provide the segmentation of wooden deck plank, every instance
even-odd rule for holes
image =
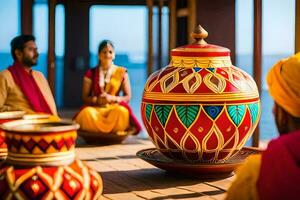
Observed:
[[[226,195],[226,193],[222,193],[224,194],[220,194],[213,196],[210,197],[214,199],[217,200],[221,200],[225,199]]]
[[[168,196],[176,196],[181,195],[192,194],[193,192],[186,190],[178,188],[173,187],[175,188],[170,188],[156,189],[151,191],[155,192]]]
[[[209,196],[213,198],[217,197],[218,195],[223,194],[226,192],[220,189],[213,186],[208,185],[204,183],[202,183],[200,184],[191,185],[187,186],[182,186],[178,188],[180,188],[188,190],[192,192],[195,192],[200,193],[205,196]]]
[[[132,192],[139,196],[146,199],[154,199],[159,198],[163,195],[159,193],[152,191],[147,190],[143,191],[134,191]]]
[[[100,200],[111,200],[111,199],[105,196],[101,195],[99,199]]]
[[[76,149],[76,154],[77,158],[84,160],[87,164],[98,172],[99,172],[103,180],[104,191],[101,199],[107,200],[108,199],[112,200],[116,199],[120,200],[125,199],[135,200],[144,199],[160,200],[167,199],[198,199],[202,200],[222,199],[226,194],[226,190],[232,181],[233,177],[225,179],[208,181],[193,177],[191,177],[177,173],[170,173],[155,167],[148,163],[140,159],[136,156],[136,152],[140,150],[154,147],[150,140],[142,140],[132,137],[127,140],[122,144],[104,146],[86,145],[79,145]]]
[[[202,183],[198,184],[191,185],[181,186],[177,188],[181,188],[194,192],[208,192],[216,190],[216,188],[206,184]]]
[[[144,200],[145,198],[140,197],[133,193],[119,193],[115,194],[106,194],[105,196],[112,200]]]
[[[208,185],[214,186],[220,188],[221,188],[221,189],[226,191],[229,187],[231,184],[233,180],[232,178],[225,178],[227,179],[222,179],[220,180],[207,182]]]

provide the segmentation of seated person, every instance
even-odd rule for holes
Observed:
[[[15,110],[25,111],[30,114],[35,113],[43,113],[48,114],[57,115],[56,107],[53,96],[47,81],[41,72],[32,69],[33,66],[37,64],[38,55],[37,47],[35,41],[35,37],[31,35],[22,35],[14,38],[11,42],[11,54],[14,60],[13,65],[4,70],[0,72],[0,112],[9,111],[17,111]]]
[[[131,97],[131,91],[128,73],[124,67],[117,66],[112,63],[115,57],[114,47],[111,41],[105,40],[100,43],[98,50],[98,55],[99,63],[97,67],[88,70],[85,74],[83,82],[82,98],[86,106],[74,117],[76,122],[80,124],[80,129],[84,131],[99,133],[97,132],[106,133],[116,133],[119,131],[126,131],[131,126],[136,128],[135,134],[139,132],[141,128],[137,120],[133,114],[127,103],[128,103]],[[121,91],[124,95],[120,95]]]
[[[271,141],[265,151],[260,155],[254,155],[248,157],[245,164],[239,168],[236,179],[232,184],[227,194],[227,199],[259,199],[263,200],[290,199],[299,199],[300,195],[300,53],[285,59],[281,60],[271,68],[268,74],[267,79],[270,94],[274,100],[274,105],[273,112],[278,130],[280,134],[278,138]]]

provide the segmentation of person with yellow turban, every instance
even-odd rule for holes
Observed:
[[[227,200],[236,199],[240,200],[247,199],[275,200],[278,199],[300,199],[300,52],[290,57],[281,60],[272,67],[267,76],[267,83],[269,87],[269,92],[274,101],[273,113],[280,136],[269,143],[267,149],[260,155],[249,156],[244,164],[238,169],[236,178],[229,189],[226,198]]]

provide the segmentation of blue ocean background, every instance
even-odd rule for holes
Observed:
[[[261,105],[262,111],[259,125],[260,127],[260,139],[263,141],[269,140],[277,136],[277,131],[272,113],[273,101],[268,92],[265,79],[267,73],[270,67],[280,59],[289,56],[287,55],[264,55],[263,58],[263,67],[262,74],[263,80],[261,98]],[[147,77],[147,64],[144,62],[132,62],[127,54],[116,54],[115,64],[125,66],[128,70],[129,75],[132,88],[132,98],[130,104],[132,108],[138,119],[142,122],[140,112],[140,107],[142,94],[143,90]],[[63,66],[63,57],[56,57],[56,95],[55,99],[57,104],[60,109],[64,109],[63,101]],[[251,75],[252,75],[253,71],[251,66],[253,65],[252,56],[250,55],[238,55],[237,58],[236,66],[242,69]],[[46,54],[40,54],[38,61],[38,65],[34,68],[42,72],[47,76],[47,58]],[[0,70],[2,70],[11,65],[12,59],[9,53],[0,53],[0,61],[1,65]],[[90,61],[90,66],[95,66],[97,62],[97,56],[92,54]],[[145,137],[148,135],[144,131],[140,136]],[[73,109],[76,111],[76,108]]]

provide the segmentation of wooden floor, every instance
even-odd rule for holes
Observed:
[[[155,167],[142,160],[136,156],[136,152],[143,149],[155,147],[149,140],[148,140],[131,137],[126,139],[122,144],[102,146],[85,145],[83,141],[79,139],[79,143],[76,149],[77,157],[82,160],[86,161],[89,165],[99,172],[102,177],[104,184],[104,191],[101,199],[122,200],[135,200],[150,199],[154,200],[173,199],[222,199],[226,196],[226,191],[235,176],[226,179],[204,180],[184,175],[169,173]]]

